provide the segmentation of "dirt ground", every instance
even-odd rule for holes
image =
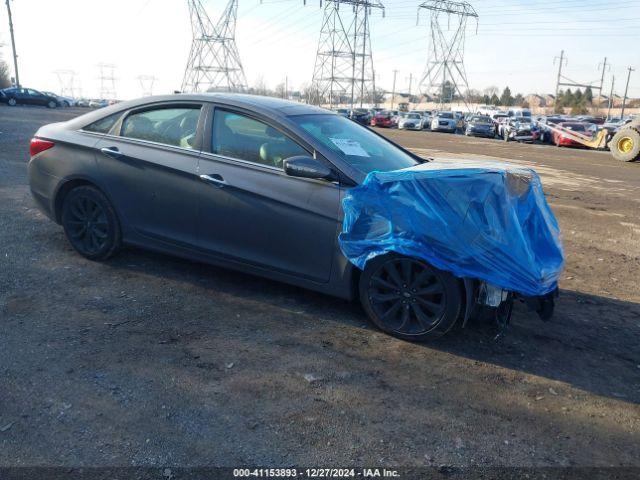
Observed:
[[[494,326],[474,323],[433,344],[413,344],[388,337],[370,326],[358,305],[259,278],[137,250],[128,250],[106,263],[91,263],[73,252],[59,227],[35,210],[27,185],[28,140],[40,125],[73,117],[79,111],[0,107],[0,466],[202,466],[358,466],[640,466],[640,164],[618,164],[607,153],[508,143],[424,132],[383,132],[421,155],[451,158],[491,158],[529,164],[539,171],[563,231],[567,261],[555,318],[546,324],[518,306],[508,335],[496,343]]]

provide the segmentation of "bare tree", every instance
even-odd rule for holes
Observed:
[[[253,87],[251,87],[252,93],[265,96],[269,93],[265,82],[263,77],[261,76],[259,77],[258,77]]]
[[[497,95],[499,91],[499,88],[496,86],[489,86],[483,90],[483,94],[487,96],[492,97],[493,95]]]
[[[8,64],[7,64],[0,55],[0,89],[9,87],[11,86],[11,82]]]

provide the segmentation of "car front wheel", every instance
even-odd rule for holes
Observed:
[[[9,106],[16,106],[17,104],[17,103],[16,99],[12,98],[9,98],[7,103],[8,103]]]
[[[48,102],[47,105],[48,108],[53,109],[57,107],[57,103],[54,101],[52,100]]]
[[[359,289],[361,302],[365,311],[373,323],[382,330],[401,339],[416,341],[423,341],[437,338],[448,332],[454,325],[460,313],[462,302],[462,293],[458,279],[448,272],[441,271],[421,260],[392,253],[376,257],[368,262],[360,278]]]
[[[64,199],[62,209],[62,224],[66,235],[73,248],[79,253],[90,260],[105,260],[114,254],[119,249],[121,241],[121,234],[120,227],[116,213],[109,201],[102,192],[91,186],[80,186],[70,191]]]

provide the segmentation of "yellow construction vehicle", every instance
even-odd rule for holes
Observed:
[[[555,124],[546,124],[545,128],[549,130],[557,132],[563,136],[589,148],[598,149],[604,149],[608,146],[614,157],[618,160],[628,162],[640,160],[640,117],[621,127],[615,135],[609,140],[612,133],[606,128],[599,130],[595,136],[583,134]]]
[[[628,162],[640,160],[640,118],[636,116],[636,119],[625,125],[618,130],[609,143],[609,147],[614,157],[618,160]]]

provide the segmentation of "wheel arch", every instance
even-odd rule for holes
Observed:
[[[86,177],[72,177],[66,179],[60,183],[54,196],[53,214],[56,222],[61,224],[62,216],[62,208],[64,200],[69,192],[74,189],[81,186],[90,186],[95,188],[101,192],[109,201],[115,210],[115,207],[107,191],[98,184],[98,183],[91,179]]]

